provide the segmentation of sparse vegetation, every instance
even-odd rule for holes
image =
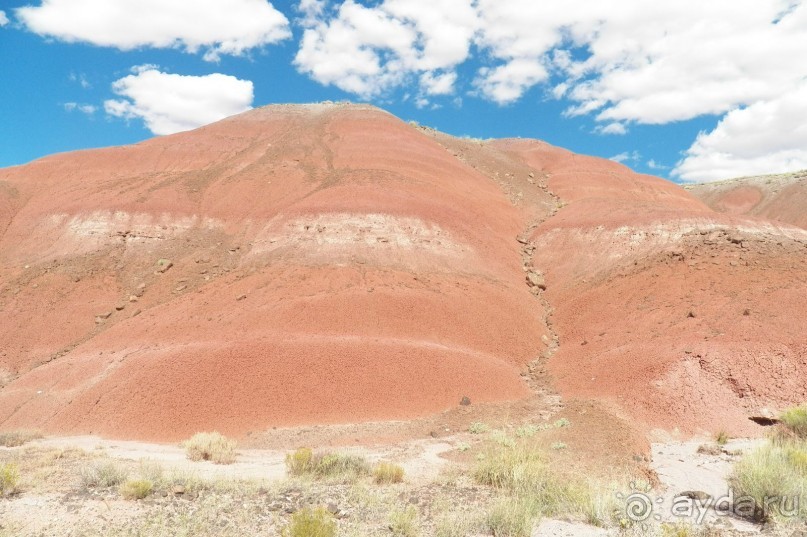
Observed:
[[[301,448],[286,456],[286,465],[288,473],[293,476],[308,476],[320,479],[327,478],[348,481],[353,481],[370,473],[369,465],[364,457],[334,453],[314,453],[310,448]]]
[[[735,466],[731,479],[737,495],[753,498],[753,508],[741,509],[742,514],[758,521],[763,521],[772,519],[807,520],[807,440],[803,434],[807,433],[807,407],[803,406],[783,412],[779,431],[764,445],[745,455]]]
[[[780,422],[786,429],[797,437],[803,439],[807,439],[807,404],[803,404],[803,405],[789,409],[782,413],[780,417]]]
[[[189,460],[196,461],[206,460],[218,464],[230,464],[234,462],[236,458],[236,442],[214,431],[198,433],[182,444]]]
[[[126,480],[128,473],[122,465],[114,461],[108,460],[104,461],[95,461],[81,467],[79,471],[81,482],[84,488],[107,488],[117,486]]]
[[[472,434],[483,434],[489,431],[490,429],[488,425],[484,423],[480,422],[474,422],[469,426],[468,431]]]
[[[726,445],[730,439],[728,434],[726,431],[722,430],[715,435],[715,441],[717,445],[721,447]]]
[[[379,462],[373,470],[373,477],[376,484],[384,484],[399,483],[403,481],[404,474],[404,470],[401,466],[387,462]]]
[[[410,505],[403,509],[395,509],[390,513],[389,522],[389,528],[393,536],[398,537],[416,537],[418,534],[418,516],[417,507]]]
[[[12,494],[18,490],[19,478],[19,471],[17,465],[14,463],[0,463],[0,496],[4,496]]]
[[[540,510],[533,497],[515,496],[502,498],[489,508],[486,519],[486,523],[490,532],[497,537],[527,537],[531,535],[533,526],[540,516]]]
[[[121,496],[125,499],[132,500],[136,500],[145,498],[151,494],[154,488],[154,483],[147,479],[140,479],[132,480],[130,479],[121,484],[120,491]]]
[[[325,509],[321,507],[315,508],[306,507],[294,513],[291,517],[289,524],[282,530],[282,537],[334,537],[336,534],[336,523],[332,515]]]
[[[43,435],[40,431],[32,430],[16,430],[12,431],[0,432],[0,446],[11,447],[17,447],[25,444],[33,440],[39,439],[43,437]]]
[[[554,427],[557,428],[562,428],[571,426],[571,421],[566,418],[560,418],[554,422]]]
[[[435,537],[466,537],[472,534],[479,529],[477,521],[470,517],[468,513],[446,513],[437,517],[435,523],[435,528],[434,533]]]
[[[568,447],[566,443],[562,442],[554,442],[550,447],[554,450],[562,450],[567,448]]]

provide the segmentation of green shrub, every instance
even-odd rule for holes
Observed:
[[[800,438],[807,439],[807,404],[789,409],[782,413],[780,417],[780,422],[786,429]]]
[[[148,496],[152,493],[154,486],[152,482],[146,479],[139,479],[137,480],[126,480],[120,487],[120,493],[123,498],[129,500],[135,500],[142,499]]]
[[[0,496],[9,495],[14,493],[18,490],[19,476],[19,472],[16,464],[12,463],[0,463]]]
[[[307,507],[294,513],[291,517],[289,524],[283,529],[281,533],[283,537],[335,537],[336,533],[336,523],[332,515],[325,509],[321,507],[314,509]]]
[[[389,528],[393,536],[400,537],[414,537],[418,535],[418,513],[415,506],[410,505],[403,509],[398,509],[394,510],[390,513],[389,524]]]
[[[379,462],[373,470],[373,476],[375,483],[382,484],[399,483],[403,481],[404,474],[404,470],[401,466],[387,462]]]
[[[370,466],[363,457],[333,453],[323,453],[315,454],[310,448],[301,448],[292,453],[286,455],[286,466],[289,474],[295,476],[308,476],[320,479],[325,478],[339,479],[351,481],[370,473]]]
[[[41,432],[33,430],[15,430],[13,431],[0,432],[0,446],[11,447],[15,447],[20,446],[30,441],[42,438],[44,436]]]
[[[96,461],[80,468],[79,473],[82,484],[85,488],[107,488],[120,485],[127,477],[127,470],[114,461]]]
[[[182,444],[185,449],[188,459],[195,461],[205,460],[218,464],[229,464],[234,462],[236,457],[236,442],[214,431],[198,433]]]

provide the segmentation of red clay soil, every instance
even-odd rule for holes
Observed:
[[[549,188],[568,204],[534,231],[535,265],[545,270],[548,287],[547,298],[554,308],[553,322],[560,339],[560,349],[550,360],[549,369],[562,395],[611,401],[646,425],[689,433],[725,430],[735,435],[760,433],[748,417],[807,400],[807,234],[801,229],[767,221],[717,215],[684,190],[671,183],[633,173],[618,164],[574,155],[538,142],[504,141],[497,143],[547,175]]]
[[[6,383],[0,392],[0,422],[4,428],[37,427],[60,433],[92,432],[115,437],[175,440],[212,427],[233,435],[283,425],[416,417],[456,406],[465,395],[475,402],[517,399],[531,394],[521,373],[539,353],[540,337],[546,333],[541,305],[524,285],[516,236],[523,227],[519,216],[496,183],[462,163],[420,132],[388,114],[370,107],[310,106],[261,108],[192,132],[158,138],[133,146],[58,155],[0,172],[6,228],[0,243],[0,339],[4,342],[0,364]],[[160,259],[173,263],[163,273]]]
[[[686,186],[688,190],[718,212],[739,215],[752,215],[795,225],[807,229],[807,171],[793,173],[742,178],[712,183],[708,183]]]
[[[371,106],[322,105],[263,107],[196,130],[130,146],[57,155],[0,172],[0,429],[36,427],[55,433],[94,433],[106,436],[171,441],[211,428],[236,436],[283,426],[416,418],[455,408],[465,395],[475,402],[502,402],[531,397],[536,384],[552,379],[561,396],[589,399],[647,427],[749,432],[747,415],[806,399],[807,351],[807,231],[764,220],[718,214],[681,187],[604,160],[579,156],[537,141],[466,141],[411,126]],[[548,290],[529,289],[524,271],[543,271]]]

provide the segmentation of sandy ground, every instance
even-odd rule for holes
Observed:
[[[636,525],[640,529],[646,522],[648,534],[660,522],[672,524],[690,524],[696,528],[712,527],[720,529],[724,535],[758,534],[762,531],[761,527],[736,517],[717,514],[705,496],[691,508],[691,517],[673,513],[673,501],[687,491],[704,493],[715,499],[725,496],[729,490],[728,478],[732,465],[742,453],[759,444],[759,440],[733,439],[719,449],[713,441],[705,439],[683,442],[652,443],[650,466],[657,474],[658,484],[651,490],[643,483],[631,483],[624,492],[626,504],[646,502],[652,511]],[[222,481],[248,480],[269,487],[286,479],[284,460],[286,451],[249,449],[239,450],[237,462],[229,465],[217,465],[207,462],[188,462],[183,450],[176,446],[128,441],[113,441],[91,436],[74,437],[50,437],[30,443],[27,447],[45,450],[79,449],[121,461],[159,463],[166,471],[177,470],[192,472],[202,479]],[[18,529],[24,527],[24,535],[35,535],[35,531],[51,531],[79,526],[79,520],[98,517],[105,522],[120,523],[145,508],[137,503],[111,499],[100,499],[73,494],[31,492],[0,500],[0,512],[7,523],[16,523]],[[359,446],[342,448],[341,452],[362,455],[370,461],[385,460],[393,461],[405,468],[408,483],[416,489],[436,480],[450,467],[460,467],[446,455],[475,437],[465,434],[438,439],[427,439],[386,446]],[[547,537],[619,535],[618,530],[607,530],[569,521],[544,519],[535,527],[533,535]],[[0,448],[4,450],[23,448]]]

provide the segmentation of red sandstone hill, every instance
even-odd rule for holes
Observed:
[[[289,425],[414,418],[452,408],[466,395],[476,404],[529,397],[528,368],[567,397],[593,398],[648,427],[748,430],[746,415],[807,399],[807,305],[807,230],[756,218],[719,214],[680,187],[611,162],[573,154],[538,141],[506,140],[486,142],[458,139],[409,125],[372,106],[321,105],[263,107],[193,131],[128,146],[56,155],[0,172],[0,428],[37,427],[55,433],[95,433],[115,437],[173,440],[213,427],[231,435]]]
[[[722,213],[758,216],[791,224],[807,229],[807,170],[801,172],[741,178],[717,182],[689,185],[684,187],[716,211]]]

